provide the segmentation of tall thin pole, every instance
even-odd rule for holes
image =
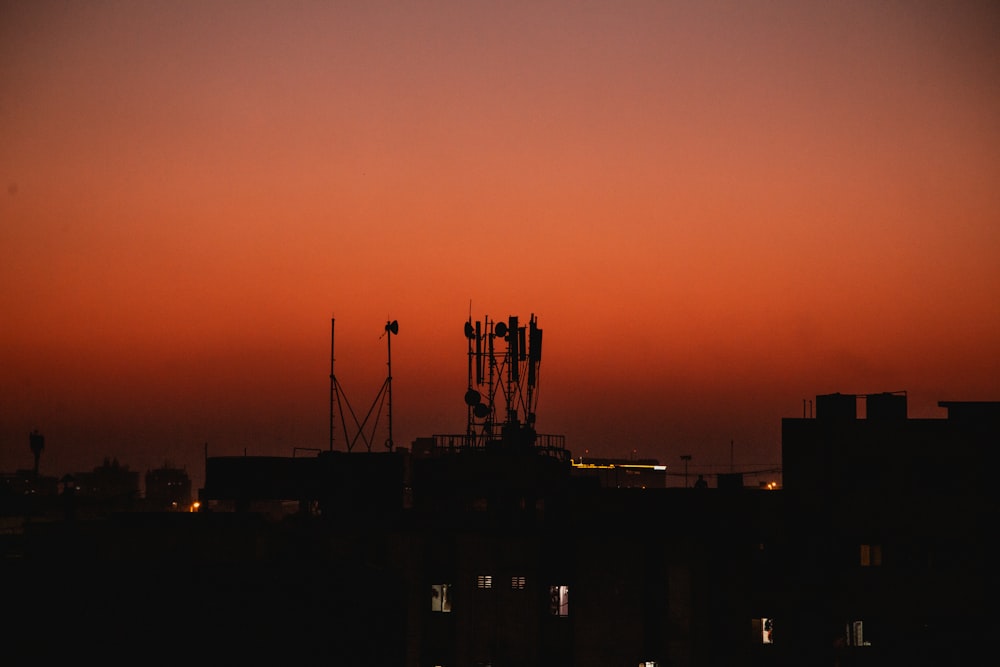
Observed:
[[[391,344],[392,334],[389,328],[392,324],[387,324],[387,331],[389,332],[387,336],[387,361],[388,375],[387,379],[388,385],[388,439],[386,446],[390,452],[393,448],[393,434],[392,411],[392,382],[391,359]]]
[[[335,319],[331,317],[330,320],[330,451],[333,452],[333,411],[334,397],[336,393],[336,386],[337,382],[333,374],[333,332]]]
[[[398,333],[398,322],[394,320],[386,323],[385,328],[385,335],[387,336],[388,358],[387,364],[388,368],[387,381],[386,381],[388,393],[388,423],[389,435],[386,444],[386,448],[392,452],[394,445],[393,437],[392,414],[392,383],[391,360],[391,342],[392,336]]]

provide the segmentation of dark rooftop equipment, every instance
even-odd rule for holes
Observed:
[[[907,397],[905,392],[886,392],[877,394],[866,395],[866,418],[870,421],[905,421],[907,417]]]
[[[857,395],[853,394],[843,394],[839,393],[820,395],[816,396],[816,418],[824,420],[851,421],[857,419]]]
[[[535,424],[541,361],[542,329],[538,327],[536,317],[532,314],[526,327],[521,324],[518,316],[509,316],[506,321],[493,321],[489,317],[473,322],[471,316],[465,324],[465,335],[468,341],[469,375],[465,401],[467,408],[466,444],[475,447],[502,443],[530,448],[536,444]]]

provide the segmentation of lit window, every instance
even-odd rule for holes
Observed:
[[[525,576],[511,576],[511,590],[523,590],[525,587]]]
[[[550,587],[550,610],[553,615],[563,617],[568,616],[569,606],[568,586],[562,585],[554,585]]]
[[[431,587],[431,610],[435,612],[440,612],[447,613],[451,612],[450,584],[433,584]]]
[[[863,621],[857,620],[847,624],[846,629],[846,634],[847,644],[850,646],[855,646],[859,647],[864,646],[871,646],[871,643],[865,638],[863,625]]]
[[[477,575],[477,588],[482,589],[492,589],[492,575]]]
[[[860,565],[863,567],[876,567],[881,565],[881,546],[877,544],[860,544]]]
[[[639,663],[638,667],[658,667],[658,662],[656,661],[644,661]]]
[[[762,617],[752,619],[753,632],[762,644],[773,644],[773,618]]]

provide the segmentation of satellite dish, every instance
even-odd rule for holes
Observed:
[[[471,322],[465,322],[465,334],[467,338],[471,339],[475,338],[475,330]]]
[[[501,337],[505,337],[507,333],[507,325],[502,322],[496,324],[494,330],[496,335]]]
[[[485,403],[479,402],[474,408],[474,413],[476,417],[483,418],[487,417],[490,413],[489,407]]]
[[[398,334],[398,321],[394,320],[386,324],[385,330],[393,334]]]
[[[481,402],[481,396],[479,392],[475,390],[470,388],[465,395],[465,402],[470,406],[475,406]]]

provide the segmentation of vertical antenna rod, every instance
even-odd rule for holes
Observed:
[[[333,332],[334,318],[330,317],[330,322],[330,451],[333,452],[333,406],[335,389],[337,382],[334,378],[333,371]]]
[[[388,400],[388,430],[389,434],[386,443],[386,448],[391,452],[394,446],[393,437],[392,412],[392,383],[391,360],[391,343],[392,335],[398,334],[398,323],[395,319],[390,322],[386,321],[385,330],[389,335],[387,338],[387,361],[388,373],[387,378]]]

